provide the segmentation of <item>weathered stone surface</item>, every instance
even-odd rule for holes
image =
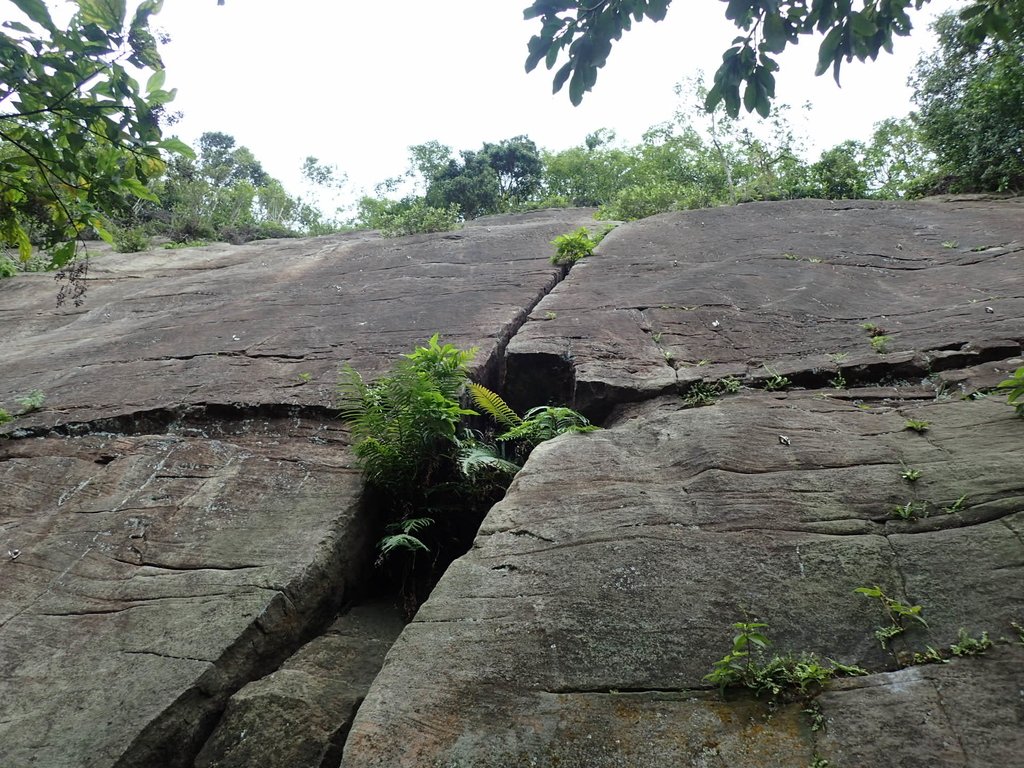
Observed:
[[[471,552],[456,561],[396,644],[357,718],[346,748],[345,766],[607,766],[662,765],[807,766],[816,752],[829,758],[855,752],[875,736],[858,729],[872,703],[839,689],[819,701],[827,717],[845,721],[821,740],[800,717],[801,702],[769,718],[763,704],[718,702],[702,678],[729,648],[731,623],[752,615],[766,622],[778,652],[809,651],[874,671],[854,689],[886,686],[893,707],[924,708],[931,701],[895,684],[903,678],[882,675],[895,664],[872,634],[886,619],[880,605],[854,593],[856,587],[880,585],[892,596],[923,605],[928,627],[914,628],[893,645],[897,652],[949,646],[963,627],[974,633],[1011,634],[1009,623],[1024,616],[1021,567],[1024,484],[1019,472],[1020,422],[1001,401],[941,402],[868,410],[806,394],[728,397],[714,406],[684,410],[677,399],[661,399],[623,411],[613,427],[591,435],[562,437],[538,448],[502,503],[492,509]],[[965,739],[988,720],[1020,724],[1019,700],[996,691],[1024,686],[1024,647],[1017,645],[989,658],[958,660],[950,667],[986,711],[976,718],[963,711],[940,722],[948,740]],[[834,761],[836,765],[913,765],[917,739],[892,739],[886,762]],[[894,520],[893,509],[912,497],[932,503],[929,517],[919,521]],[[922,436],[903,428],[906,417],[931,420],[934,426]],[[994,746],[965,764],[985,765],[1004,748]],[[923,472],[914,486],[899,477],[904,464]],[[964,765],[956,751],[931,765]],[[942,512],[966,494],[959,512]]]
[[[4,489],[0,578],[0,766],[186,766],[237,684],[277,665],[298,639],[330,614],[363,571],[370,546],[367,520],[358,514],[362,480],[340,442],[320,444],[268,428],[264,433],[214,440],[175,435],[52,437],[0,442],[0,481]]]
[[[1024,622],[1024,483],[1020,471],[1021,422],[1000,396],[964,401],[954,396],[992,386],[1019,364],[1024,318],[1024,203],[1018,200],[903,204],[795,202],[666,215],[618,228],[541,303],[507,349],[507,393],[520,404],[567,399],[612,421],[602,433],[563,437],[540,446],[484,523],[473,549],[452,567],[396,643],[358,715],[345,748],[344,768],[391,766],[603,768],[607,766],[807,766],[820,757],[834,766],[990,766],[1010,764],[1024,749],[1019,691],[1024,685],[1024,651],[1010,622]],[[703,678],[731,646],[731,624],[747,617],[765,621],[778,653],[810,652],[868,668],[869,676],[837,683],[815,696],[828,730],[813,730],[802,699],[774,710],[742,694],[723,701]],[[758,386],[776,372],[818,392],[744,392],[703,408],[688,408],[674,395],[694,382],[732,375]],[[921,604],[926,619],[883,649],[873,631],[889,621],[881,605],[854,592],[875,584],[903,603]],[[988,655],[900,669],[917,650],[950,647],[961,630],[1010,637]],[[861,323],[875,323],[890,337],[887,353],[875,352]],[[913,519],[901,520],[894,509],[909,502],[927,505]],[[923,435],[904,428],[909,418],[932,422]],[[840,391],[827,383],[839,372],[856,388]],[[914,484],[900,476],[908,467],[922,472]]]
[[[247,685],[231,698],[224,716],[197,759],[195,768],[246,768],[256,765],[266,768],[289,768],[337,765],[340,761],[342,745],[356,710],[381,666],[385,655],[404,625],[399,611],[388,602],[358,606],[337,620],[326,633],[304,646],[279,669],[266,677]]]
[[[840,370],[849,382],[924,376],[933,371],[969,366],[1018,354],[1024,331],[1024,200],[889,203],[861,201],[792,201],[662,215],[621,227],[606,237],[593,258],[585,260],[536,308],[509,348],[509,389],[518,400],[530,400],[547,391],[556,398],[573,398],[580,406],[601,412],[620,400],[671,391],[694,380],[735,375],[755,383],[771,376],[765,366],[800,383],[822,386]],[[862,323],[873,323],[890,338],[887,355],[876,352]],[[550,381],[560,384],[562,391],[550,392]]]
[[[325,405],[331,402],[339,364],[349,362],[363,373],[380,374],[399,355],[438,332],[456,346],[480,346],[479,361],[485,361],[506,342],[535,303],[559,280],[560,270],[549,263],[554,236],[592,221],[590,210],[536,212],[514,221],[483,222],[458,232],[390,239],[347,235],[301,240],[110,256],[96,259],[90,268],[89,297],[83,308],[54,309],[55,286],[51,275],[29,275],[0,282],[0,323],[6,332],[0,354],[0,404],[14,407],[13,398],[38,388],[46,394],[48,407],[19,421],[19,427],[87,422],[127,413],[173,409],[207,403]]]
[[[371,377],[435,332],[463,347],[480,346],[477,367],[486,372],[526,314],[562,274],[548,262],[551,238],[589,221],[589,211],[536,213],[516,221],[482,222],[461,232],[388,240],[363,235],[98,257],[91,266],[88,302],[81,308],[54,309],[55,286],[48,275],[30,275],[1,281],[0,405],[15,411],[17,397],[38,389],[47,396],[43,407],[0,428],[0,767],[189,767],[234,690],[271,670],[354,595],[372,549],[370,522],[360,508],[362,484],[330,407],[338,364],[347,361]]]

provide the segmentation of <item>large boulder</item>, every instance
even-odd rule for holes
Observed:
[[[342,762],[345,768],[396,766],[587,768],[647,766],[998,766],[1012,764],[1024,749],[1019,693],[1024,684],[1024,481],[1019,470],[1024,424],[1000,396],[967,397],[1019,366],[1024,323],[1024,206],[1016,200],[906,204],[801,202],[671,214],[621,227],[537,307],[507,350],[508,389],[521,402],[568,400],[606,419],[604,431],[561,437],[537,448],[501,503],[490,511],[470,552],[454,563],[393,647],[353,725]],[[757,620],[773,642],[765,657],[808,654],[862,667],[869,673],[769,699],[744,690],[721,692],[705,676],[732,647],[733,623]],[[892,622],[884,600],[855,592],[874,588],[925,619],[902,618],[907,630],[883,645],[875,633]],[[982,656],[956,655],[951,646],[986,633],[996,644]],[[747,388],[703,407],[727,375]],[[757,391],[777,375],[801,391]]]
[[[331,405],[338,366],[346,361],[371,377],[436,332],[460,347],[480,347],[474,366],[483,378],[498,368],[498,354],[535,304],[563,277],[550,262],[551,239],[590,220],[588,211],[561,211],[471,227],[459,232],[388,240],[358,235],[98,257],[91,263],[86,303],[54,309],[54,280],[43,274],[0,281],[4,343],[0,349],[0,405],[16,413],[19,398],[39,389],[43,405],[0,428],[0,767],[79,768],[190,766],[234,691],[276,669],[287,655],[329,623],[341,605],[363,593],[377,525],[362,505],[362,483]]]

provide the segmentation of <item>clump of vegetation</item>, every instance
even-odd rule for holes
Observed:
[[[1015,407],[1016,413],[1019,416],[1024,417],[1024,367],[1019,367],[1011,377],[999,383],[998,388],[1007,392],[1007,402]]]
[[[117,253],[134,253],[146,250],[149,246],[149,237],[143,227],[139,226],[122,227],[114,226],[110,231],[113,239],[112,246]]]
[[[791,382],[789,378],[780,374],[771,368],[764,366],[770,377],[764,383],[764,389],[768,391],[781,391],[786,389],[790,386]]]
[[[927,503],[918,501],[909,501],[904,504],[895,506],[893,512],[894,516],[904,520],[916,519],[924,517],[927,517]]]
[[[596,235],[592,237],[586,227],[581,227],[574,232],[557,236],[551,243],[556,247],[556,252],[551,257],[551,262],[556,265],[563,266],[571,266],[586,257],[592,255],[594,250],[610,229]]]
[[[0,408],[0,425],[10,422],[14,417],[6,409]]]
[[[870,343],[873,350],[879,354],[886,354],[889,350],[889,344],[893,338],[888,335],[876,335],[871,338]]]
[[[922,472],[916,469],[907,467],[903,464],[903,470],[900,475],[901,478],[909,482],[914,483],[922,476]]]
[[[40,409],[45,401],[45,395],[40,389],[36,389],[23,396],[16,399],[20,407],[19,415],[24,415]]]
[[[823,685],[832,678],[843,675],[853,676],[868,674],[864,669],[830,660],[820,660],[816,655],[808,653],[766,656],[771,643],[763,631],[768,624],[756,622],[739,622],[732,625],[737,632],[733,638],[732,649],[713,665],[713,670],[703,678],[724,692],[727,688],[748,688],[758,697],[766,693],[773,698],[784,695],[794,697],[804,695]]]
[[[972,637],[965,628],[960,628],[958,635],[958,640],[950,646],[950,650],[955,656],[962,657],[978,655],[982,654],[991,648],[993,644],[989,638],[987,632],[982,632],[979,638]]]
[[[875,635],[883,648],[887,648],[888,643],[895,637],[900,635],[907,631],[908,627],[905,622],[909,620],[916,622],[923,626],[927,627],[927,623],[922,616],[922,605],[907,605],[888,595],[877,585],[871,587],[861,587],[853,590],[857,593],[869,598],[878,600],[889,619],[889,624],[876,628]]]
[[[443,208],[429,205],[420,200],[415,200],[408,207],[403,207],[383,219],[379,227],[382,235],[386,237],[394,237],[406,235],[450,231],[457,229],[461,224],[461,214],[457,205],[453,204]]]
[[[449,562],[467,549],[485,512],[497,501],[534,446],[560,434],[589,432],[598,429],[572,409],[554,406],[536,407],[520,417],[497,394],[468,380],[468,365],[476,352],[441,343],[436,333],[425,345],[401,357],[389,373],[368,384],[351,366],[343,366],[338,387],[338,408],[351,433],[353,450],[381,516],[378,565],[385,568],[403,593],[410,616]],[[461,398],[467,388],[482,411],[493,417],[503,430],[500,434],[470,429],[465,419],[480,414],[462,405]]]
[[[920,434],[925,432],[931,427],[931,422],[924,420],[907,419],[904,424],[904,430],[910,430]]]

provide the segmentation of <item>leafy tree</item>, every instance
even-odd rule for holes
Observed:
[[[849,0],[786,0],[767,2],[760,0],[727,0],[725,14],[742,32],[725,52],[706,101],[709,111],[724,101],[727,113],[735,118],[742,104],[746,110],[768,116],[775,93],[775,73],[779,68],[774,57],[805,36],[824,35],[819,48],[816,75],[831,69],[838,84],[842,61],[875,59],[881,50],[892,51],[893,37],[908,35],[912,28],[909,9],[919,10],[926,0],[866,0],[858,11]],[[525,19],[540,18],[540,32],[529,40],[526,70],[531,72],[542,60],[551,70],[564,52],[567,59],[555,73],[553,84],[556,93],[568,82],[570,100],[577,105],[596,82],[597,70],[606,63],[612,46],[633,23],[647,18],[658,22],[666,16],[671,0],[537,0],[524,11]],[[972,19],[976,36],[998,36],[1009,43],[1014,37],[1007,10],[1017,0],[976,0],[961,13]]]
[[[813,196],[831,199],[860,199],[868,196],[869,178],[862,161],[866,149],[861,142],[848,140],[822,153],[821,159],[811,166]]]
[[[521,204],[532,198],[540,190],[543,168],[543,163],[536,144],[527,137],[521,135],[494,144],[484,143],[482,151],[488,164],[496,174],[499,194],[504,208],[509,209]]]
[[[461,161],[451,159],[446,166],[430,179],[425,198],[428,205],[437,208],[447,208],[452,205],[456,205],[467,219],[498,212],[500,208],[501,196],[498,175],[490,165],[488,156],[482,152],[467,150],[460,152]]]
[[[0,242],[17,248],[21,261],[30,259],[32,241],[50,250],[52,266],[63,267],[75,256],[75,239],[87,226],[110,238],[103,224],[103,214],[122,205],[126,197],[152,198],[145,184],[164,169],[160,150],[188,151],[178,140],[162,140],[160,115],[174,94],[164,89],[163,66],[148,22],[161,6],[161,0],[143,0],[129,19],[124,0],[75,0],[76,11],[64,29],[57,26],[42,0],[5,0],[13,18],[0,24]],[[76,304],[84,290],[83,265],[70,275]],[[153,72],[144,86],[134,80],[129,67]]]
[[[984,42],[980,28],[983,18],[946,13],[937,20],[935,27],[939,40],[938,50],[921,61],[912,84],[915,88],[914,101],[919,107],[918,123],[923,143],[937,157],[937,172],[928,191],[1024,191],[1024,1],[1011,0],[1004,5],[1008,20],[1008,38]]]
[[[923,145],[920,130],[912,116],[900,119],[891,118],[876,124],[871,142],[865,147],[863,163],[869,178],[872,197],[880,199],[906,198],[913,182],[931,173],[935,158]]]

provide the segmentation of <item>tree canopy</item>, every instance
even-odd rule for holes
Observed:
[[[919,10],[928,0],[864,0],[863,7],[856,11],[851,0],[726,0],[725,16],[742,31],[724,53],[705,104],[709,111],[724,101],[727,114],[736,118],[741,106],[766,118],[775,95],[775,74],[779,68],[775,56],[805,36],[821,35],[816,73],[820,75],[831,69],[838,84],[843,61],[875,59],[881,50],[891,52],[894,36],[907,36],[912,28],[910,10]],[[542,61],[552,70],[564,53],[567,60],[554,73],[553,90],[557,92],[568,82],[571,103],[579,105],[585,92],[594,88],[598,70],[605,65],[615,41],[635,23],[647,19],[659,22],[665,18],[672,0],[537,0],[524,11],[525,19],[540,19],[540,31],[529,40],[526,70],[531,71]],[[976,37],[1012,37],[1009,9],[1017,0],[976,0],[961,12]]]
[[[42,0],[4,0],[14,5],[14,18],[0,24],[0,240],[17,247],[21,260],[29,259],[33,242],[50,249],[53,266],[65,266],[75,255],[75,236],[89,226],[104,235],[103,213],[117,207],[127,197],[152,198],[145,184],[164,169],[160,150],[188,151],[179,141],[162,139],[160,120],[162,109],[175,95],[164,88],[164,69],[148,21],[160,8],[163,0],[143,0],[129,18],[125,0],[75,0],[76,10],[65,28],[58,27]],[[136,81],[132,71],[150,72],[145,86]]]

